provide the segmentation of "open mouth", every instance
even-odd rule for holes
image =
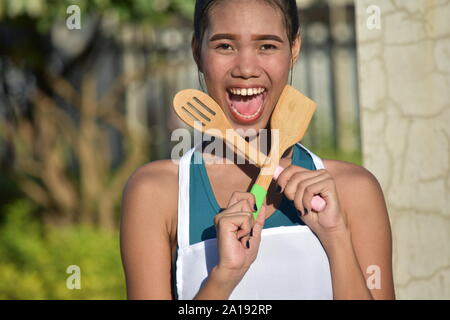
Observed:
[[[248,124],[253,123],[257,121],[261,118],[265,106],[265,102],[267,95],[267,90],[262,87],[255,87],[253,88],[227,88],[227,94],[228,106],[233,118],[239,122]]]

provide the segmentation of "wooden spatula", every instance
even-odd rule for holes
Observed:
[[[267,195],[267,191],[271,182],[275,171],[284,152],[290,147],[302,139],[308,127],[316,108],[316,103],[308,98],[291,86],[286,85],[273,112],[270,120],[272,133],[271,136],[271,150],[264,166],[250,192],[255,196],[257,209],[254,213],[255,220]]]
[[[266,161],[266,156],[256,149],[237,133],[234,130],[220,106],[207,94],[195,89],[188,89],[180,91],[176,94],[173,100],[173,105],[175,112],[181,120],[193,128],[200,130],[204,133],[218,137],[227,143],[229,147],[236,148],[244,156],[260,167],[262,167]]]
[[[234,147],[249,160],[253,162],[260,168],[265,164],[269,166],[271,165],[264,154],[254,148],[238,134],[229,134],[234,131],[220,106],[208,95],[200,91],[193,89],[186,89],[177,93],[173,100],[173,106],[178,117],[188,125],[202,131],[218,137],[226,141],[229,146]],[[259,188],[255,185],[252,189],[253,194],[257,197],[259,203],[257,212],[259,212],[261,206],[264,201],[271,178],[275,169],[272,169],[268,172],[261,172],[260,179],[265,175],[268,181],[268,186]],[[313,114],[315,109],[315,103],[290,86],[282,94],[276,108],[277,109],[285,92],[289,91],[291,97],[299,96],[301,98],[293,103],[300,103],[305,99],[310,103],[314,104]],[[317,209],[323,207],[324,200],[317,195],[313,202],[313,208]],[[296,126],[300,125],[300,119],[295,120],[293,117],[292,120],[296,122]],[[281,157],[284,151],[278,156]],[[271,122],[272,127],[275,125]]]

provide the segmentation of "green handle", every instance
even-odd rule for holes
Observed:
[[[255,220],[257,219],[258,215],[266,197],[267,193],[267,191],[259,185],[258,184],[254,184],[250,192],[255,196],[256,201],[257,211],[253,212],[253,216]]]

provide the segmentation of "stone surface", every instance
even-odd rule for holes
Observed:
[[[358,59],[362,139],[364,164],[379,180],[385,194],[392,226],[394,277],[397,297],[401,299],[450,299],[450,0],[411,0],[377,1],[381,14],[381,29],[368,30],[366,22],[369,16],[366,9],[374,3],[370,0],[356,1]]]

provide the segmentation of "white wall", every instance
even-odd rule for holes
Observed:
[[[401,299],[450,299],[450,171],[449,167],[450,131],[450,1],[440,0],[357,0],[356,4],[359,78],[363,153],[364,165],[377,176],[382,185],[388,205],[393,229],[395,282],[397,297]],[[381,11],[381,29],[370,29],[367,25],[367,19],[373,18],[374,11],[365,11],[373,4]]]

